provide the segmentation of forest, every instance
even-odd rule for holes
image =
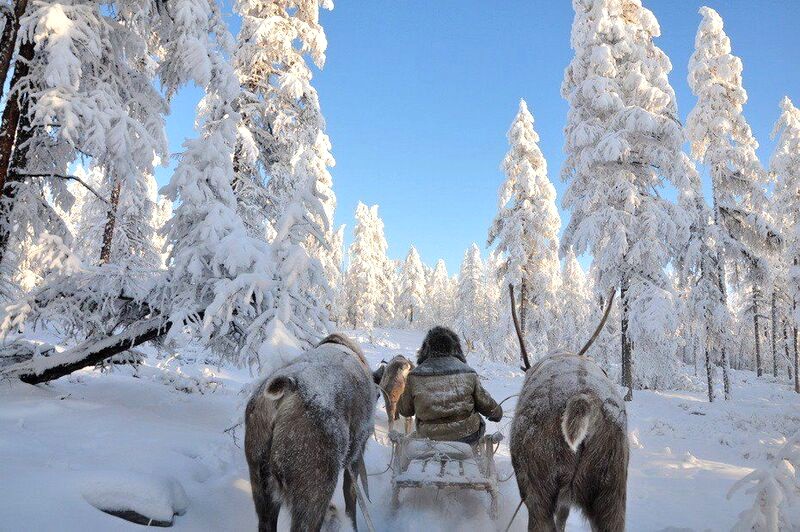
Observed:
[[[0,0],[0,396],[0,433],[0,477],[27,479],[0,491],[0,511],[11,530],[53,530],[64,516],[29,517],[24,495],[61,474],[37,469],[51,450],[81,473],[58,491],[51,486],[40,493],[43,500],[71,506],[78,491],[89,502],[109,496],[113,483],[147,497],[142,509],[164,513],[185,529],[255,529],[249,486],[232,498],[231,487],[247,478],[242,451],[244,400],[258,385],[334,331],[345,331],[360,343],[371,366],[402,352],[412,359],[425,331],[437,325],[451,327],[497,399],[516,393],[523,380],[518,339],[524,342],[534,362],[551,353],[579,351],[610,304],[610,317],[587,353],[619,389],[627,404],[632,455],[628,501],[630,529],[786,530],[800,528],[800,494],[794,468],[800,465],[800,360],[800,111],[787,96],[775,103],[770,160],[758,159],[758,142],[744,116],[743,65],[717,11],[700,5],[690,64],[674,66],[658,43],[662,29],[644,0],[572,0],[574,15],[560,92],[569,109],[563,123],[564,165],[548,169],[534,118],[536,101],[511,102],[494,219],[464,252],[459,272],[448,272],[445,260],[426,264],[413,244],[402,259],[392,259],[378,205],[358,202],[350,228],[335,225],[334,150],[312,77],[325,66],[328,41],[319,14],[334,7],[330,0],[236,0],[232,6],[215,0]],[[170,153],[166,125],[174,95],[189,85],[203,90],[180,153]],[[124,522],[89,508],[69,513],[63,529],[122,529]],[[695,514],[634,508],[647,488]],[[380,530],[413,530],[425,521],[374,510]],[[391,455],[385,435],[367,446],[367,470],[380,470]],[[697,101],[682,122],[671,80],[686,83]],[[502,488],[501,521],[509,519],[519,497],[511,486]],[[452,526],[420,497],[408,502],[440,527]],[[489,528],[474,511],[458,517],[461,529]],[[162,452],[172,430],[181,442],[177,463]],[[708,514],[685,496],[716,492]],[[505,442],[497,458],[502,477],[513,474]],[[156,443],[127,439],[137,428],[161,434]],[[666,470],[703,471],[686,477],[687,495]],[[99,460],[115,465],[98,469],[83,455],[103,443]],[[159,187],[155,173],[175,161],[167,184]],[[120,471],[126,452],[145,465]],[[208,517],[226,504],[235,518]],[[242,22],[235,36],[230,29],[229,10]],[[180,427],[150,416],[163,409]],[[95,418],[82,412],[81,402],[104,413]],[[568,529],[584,529],[580,520],[570,517]],[[378,425],[391,421],[378,406]],[[81,433],[96,442],[82,450]],[[370,503],[381,508],[381,487]],[[157,469],[170,480],[153,481]],[[517,306],[520,339],[512,317]]]

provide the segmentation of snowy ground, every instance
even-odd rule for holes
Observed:
[[[241,443],[242,429],[235,431],[236,439],[226,429],[238,421],[251,378],[246,371],[227,371],[203,364],[201,353],[183,353],[194,362],[152,359],[135,374],[128,366],[108,374],[85,370],[43,387],[0,381],[0,531],[91,531],[138,530],[142,527],[100,512],[90,504],[122,498],[154,511],[168,514],[185,506],[185,514],[175,517],[174,530],[256,530],[256,522]],[[629,435],[632,451],[628,489],[628,530],[729,530],[740,511],[750,502],[742,490],[727,501],[726,494],[733,482],[764,462],[785,436],[800,428],[800,399],[785,385],[745,372],[734,372],[734,401],[708,404],[703,391],[638,393],[629,407]],[[484,494],[438,492],[405,493],[400,514],[395,519],[389,515],[389,473],[370,477],[371,511],[378,530],[503,530],[519,500],[513,477],[502,484],[501,516],[496,526],[486,517],[487,500]],[[411,357],[421,341],[421,332],[377,331],[372,345],[364,335],[359,336],[372,365],[399,352]],[[518,392],[522,382],[522,371],[472,360],[473,364],[485,378],[484,385],[499,400]],[[376,437],[367,444],[368,470],[377,474],[385,469],[390,456],[383,405],[378,405]],[[500,478],[508,477],[512,470],[505,441],[497,457]],[[573,511],[568,529],[588,529],[580,515]],[[511,530],[524,530],[527,518],[523,507]],[[511,415],[498,424],[489,423],[489,429],[507,433]],[[510,415],[516,398],[504,403]]]

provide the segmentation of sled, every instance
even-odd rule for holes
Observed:
[[[498,515],[498,480],[494,457],[496,445],[504,438],[500,432],[483,436],[474,446],[460,442],[438,441],[417,437],[414,433],[405,435],[393,430],[388,434],[393,446],[392,479],[392,511],[396,512],[399,506],[400,493],[402,489],[432,487],[486,491],[490,496],[489,515],[494,520]]]

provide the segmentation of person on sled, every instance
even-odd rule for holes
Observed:
[[[408,375],[406,386],[398,404],[399,413],[407,417],[416,416],[416,436],[440,441],[455,441],[475,445],[485,433],[485,422],[481,416],[486,416],[490,421],[499,422],[503,415],[502,408],[481,385],[478,374],[467,364],[458,336],[448,328],[437,326],[428,332],[417,355],[417,365]]]

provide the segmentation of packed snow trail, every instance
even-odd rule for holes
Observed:
[[[224,432],[237,422],[252,380],[247,371],[222,369],[204,363],[205,352],[188,350],[180,354],[182,360],[157,359],[152,354],[136,374],[127,366],[108,374],[87,370],[39,387],[8,381],[0,382],[0,531],[139,531],[141,527],[97,510],[89,501],[115,500],[128,494],[136,507],[163,515],[167,508],[179,509],[186,502],[185,514],[174,516],[174,531],[245,531],[257,529],[242,445],[242,429]],[[706,403],[702,376],[687,378],[691,392],[640,392],[627,404],[631,450],[628,490],[628,529],[633,530],[730,530],[740,512],[752,503],[743,490],[726,500],[730,486],[754,468],[762,466],[787,435],[800,428],[800,399],[788,385],[746,372],[733,372],[734,401]],[[487,516],[487,494],[428,490],[402,492],[398,516],[390,515],[390,472],[370,476],[370,512],[378,531],[490,530],[505,527],[520,499],[513,476],[501,484],[500,517],[495,526]],[[371,335],[356,333],[372,366],[399,353],[413,359],[424,334],[420,332],[377,330]],[[519,392],[524,374],[514,366],[483,361],[473,353],[467,359],[484,378],[483,384],[498,401]],[[367,468],[371,474],[384,471],[391,455],[382,401],[377,401],[376,435],[367,445]],[[495,456],[501,480],[512,472],[506,439]],[[503,404],[507,416],[499,423],[488,423],[488,431],[501,429],[507,437],[516,397]],[[579,512],[573,510],[567,530],[588,530]],[[511,530],[526,530],[527,514],[523,506]],[[285,511],[280,520],[280,530],[289,530]],[[333,502],[344,508],[339,489]],[[108,485],[114,485],[115,491],[101,492]]]

